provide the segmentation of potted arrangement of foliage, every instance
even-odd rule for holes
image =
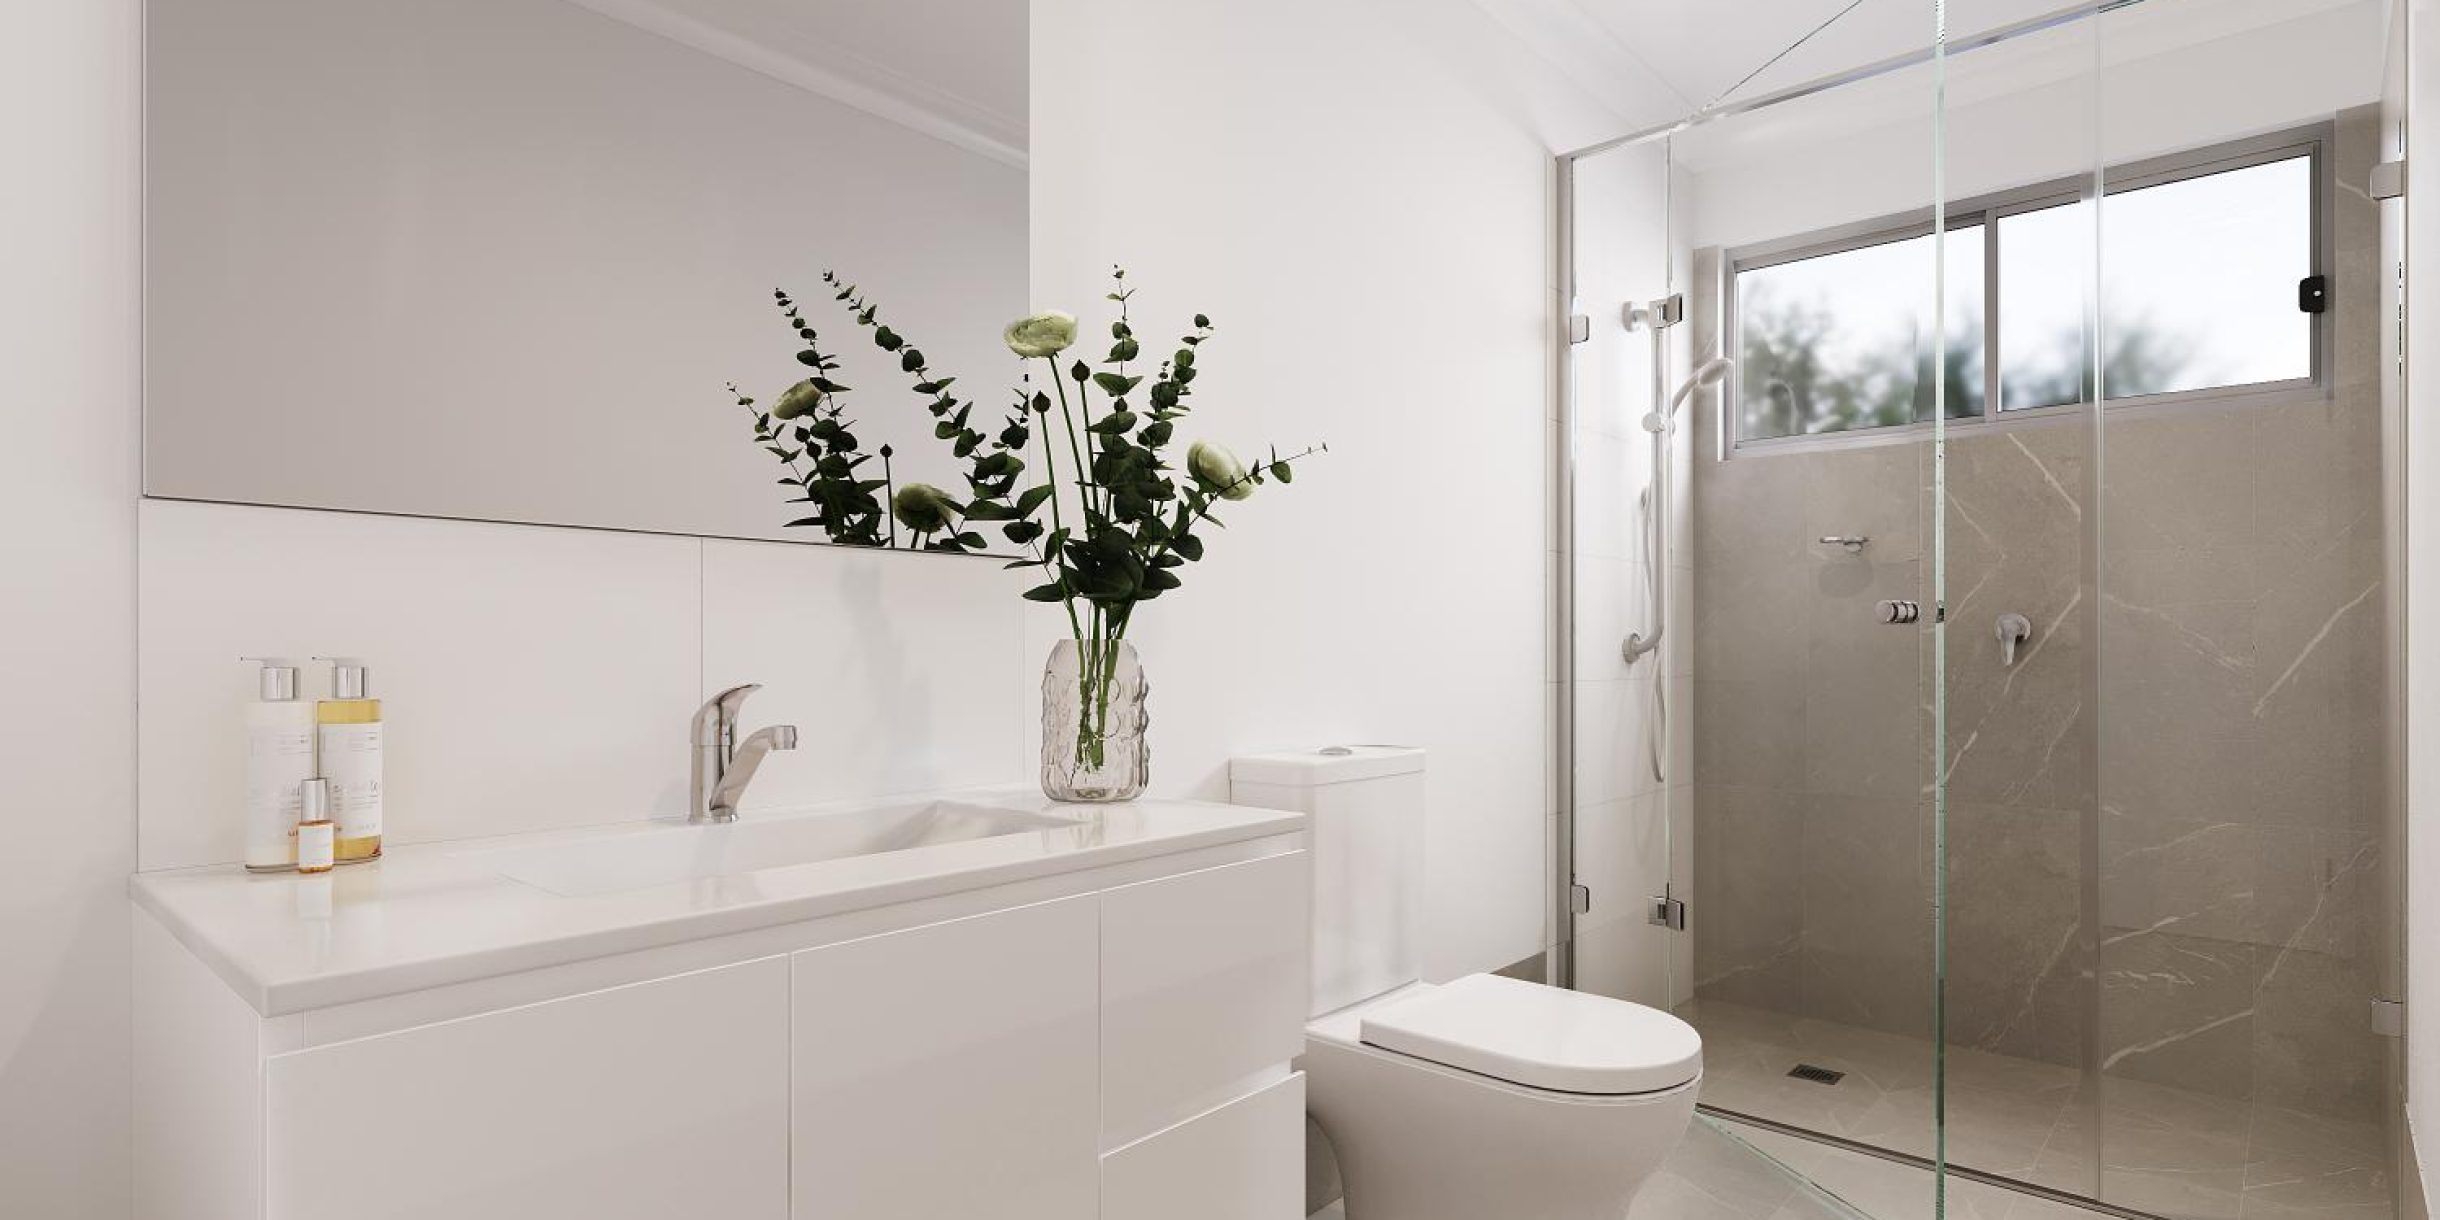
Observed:
[[[1244,500],[1265,482],[1292,482],[1294,462],[1327,446],[1246,464],[1216,442],[1196,441],[1187,447],[1182,468],[1169,462],[1199,371],[1196,360],[1215,328],[1201,313],[1167,356],[1149,367],[1131,321],[1125,271],[1114,268],[1109,348],[1097,367],[1068,353],[1078,340],[1079,323],[1064,311],[1038,313],[1012,322],[1002,337],[1028,371],[996,433],[973,427],[974,404],[953,394],[954,378],[935,375],[921,352],[885,324],[856,286],[826,272],[835,300],[899,366],[935,421],[934,436],[966,463],[964,494],[893,479],[890,446],[865,454],[846,415],[839,360],[819,346],[817,331],[783,291],[775,299],[803,346],[796,357],[813,372],[764,408],[740,392],[735,398],[753,420],[754,437],[786,470],[780,482],[813,511],[789,524],[823,528],[834,542],[955,552],[985,552],[989,527],[1026,554],[1008,566],[1038,569],[1045,579],[1022,596],[1063,607],[1071,633],[1055,647],[1045,669],[1042,786],[1048,796],[1067,801],[1115,801],[1139,796],[1148,781],[1145,674],[1127,634],[1138,607],[1182,586],[1180,570],[1205,556],[1202,526],[1217,525],[1217,505]],[[1037,443],[1041,474],[1029,482],[1027,453]],[[1047,391],[1033,384],[1034,361],[1043,362]]]

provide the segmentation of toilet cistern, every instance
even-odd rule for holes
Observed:
[[[734,822],[737,816],[737,803],[769,752],[795,750],[798,730],[792,725],[769,726],[738,742],[737,723],[744,700],[762,687],[758,684],[746,684],[725,689],[702,705],[693,717],[690,733],[692,752],[689,823]]]

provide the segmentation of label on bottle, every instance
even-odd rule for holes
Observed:
[[[289,727],[249,726],[246,771],[247,832],[245,862],[255,869],[282,868],[294,862],[293,835],[300,816],[299,784],[314,775],[314,736],[308,724]]]
[[[334,826],[329,820],[299,824],[297,831],[296,864],[299,871],[309,873],[325,872],[332,868],[335,861]]]
[[[335,822],[337,838],[344,842],[381,835],[383,814],[383,725],[379,723],[327,724],[320,726],[321,776],[329,783],[330,819]]]

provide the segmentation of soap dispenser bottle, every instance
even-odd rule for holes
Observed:
[[[314,707],[300,698],[299,669],[294,661],[274,657],[244,657],[259,664],[257,700],[247,705],[244,720],[246,741],[245,784],[245,867],[256,872],[285,872],[296,865],[295,835],[300,816],[300,785],[315,775],[316,715]]]
[[[382,849],[384,728],[380,701],[369,695],[369,669],[362,660],[351,657],[326,657],[330,665],[330,696],[316,705],[321,775],[328,783],[331,820],[336,824],[335,859],[341,865],[379,858]]]

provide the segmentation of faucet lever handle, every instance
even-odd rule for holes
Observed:
[[[723,744],[736,723],[745,700],[763,687],[756,682],[731,687],[716,694],[699,708],[693,719],[691,734],[693,742],[698,745]]]

